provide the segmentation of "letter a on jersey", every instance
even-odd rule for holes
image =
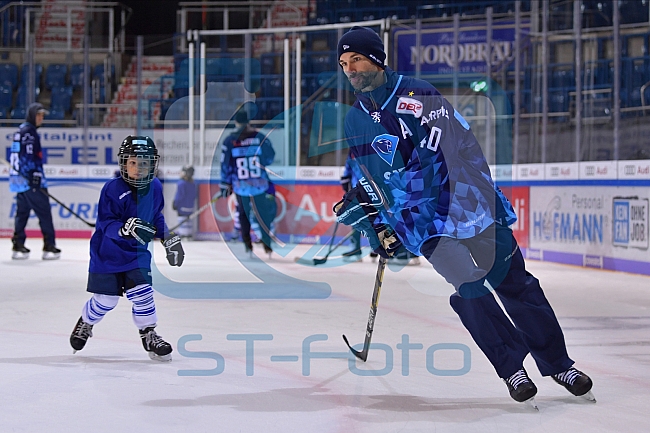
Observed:
[[[387,134],[383,134],[375,137],[371,145],[380,157],[391,166],[392,166],[397,147],[399,140],[397,136]]]

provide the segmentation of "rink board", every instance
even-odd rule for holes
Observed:
[[[650,275],[650,243],[649,220],[650,182],[645,161],[630,163],[620,161],[617,176],[611,174],[615,163],[601,163],[600,168],[585,169],[584,164],[568,164],[515,166],[509,174],[500,169],[493,169],[500,186],[511,201],[519,219],[512,227],[526,258]],[[289,243],[326,244],[334,232],[335,220],[332,207],[343,196],[339,183],[340,167],[304,167],[300,168],[274,167],[278,212],[273,225],[278,241]],[[114,173],[116,165],[47,165],[46,170],[50,193],[88,221],[93,222],[97,214],[97,202],[102,186]],[[232,196],[227,199],[218,199],[196,219],[196,238],[206,240],[228,238],[233,229],[235,200]],[[54,224],[59,238],[89,238],[93,230],[59,205],[52,202]],[[0,237],[10,237],[13,231],[13,220],[15,213],[15,197],[8,192],[7,167],[0,167]],[[164,212],[170,226],[177,222],[178,217],[171,207],[181,166],[168,166],[161,169],[166,204]],[[218,194],[218,176],[206,169],[196,173],[199,192],[198,206],[202,206]],[[32,217],[28,225],[28,236],[40,236],[37,219]],[[334,237],[339,240],[350,230],[346,227],[338,227]]]

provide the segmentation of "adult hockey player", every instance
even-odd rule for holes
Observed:
[[[26,114],[26,121],[20,125],[19,130],[15,133],[11,149],[11,167],[9,183],[10,191],[16,194],[16,210],[12,243],[12,259],[19,260],[28,258],[30,251],[25,245],[26,237],[25,229],[32,209],[38,218],[44,242],[42,260],[59,260],[61,251],[55,245],[55,232],[47,190],[47,181],[44,174],[41,143],[37,130],[41,125],[47,112],[41,103],[32,103],[28,108]]]
[[[238,204],[240,228],[246,251],[252,253],[252,242],[250,232],[253,215],[259,224],[261,233],[261,239],[266,253],[272,253],[271,238],[271,224],[276,215],[277,209],[274,194],[269,193],[270,181],[265,167],[273,162],[275,153],[269,138],[249,125],[249,121],[246,111],[240,109],[235,116],[235,131],[227,137],[222,144],[220,189],[222,197],[228,197],[234,190]]]
[[[386,57],[381,38],[370,28],[354,27],[340,38],[338,45],[339,64],[354,89],[357,99],[345,119],[345,131],[360,182],[335,207],[339,221],[353,226],[367,235],[374,251],[387,258],[402,245],[415,254],[424,256],[455,289],[450,304],[496,371],[505,382],[512,398],[519,402],[529,401],[533,405],[537,389],[523,367],[523,360],[530,352],[542,376],[550,376],[574,395],[593,399],[591,378],[573,367],[574,361],[568,357],[562,330],[536,278],[526,270],[524,260],[509,226],[516,220],[512,206],[494,183],[480,147],[467,122],[433,86],[422,80],[400,75],[383,65]],[[504,313],[492,295],[495,291],[513,322]]]
[[[155,332],[157,317],[153,294],[151,272],[151,255],[147,245],[155,238],[160,238],[166,252],[166,258],[171,266],[182,266],[184,253],[179,236],[168,230],[162,212],[164,206],[162,185],[155,175],[159,157],[153,139],[142,136],[128,136],[122,143],[118,152],[121,177],[109,180],[104,186],[100,194],[96,227],[90,242],[90,260],[87,290],[93,294],[83,307],[81,315],[70,336],[70,343],[75,352],[84,348],[94,326],[117,305],[121,295],[132,301],[132,318],[139,331],[144,349],[148,352],[151,359],[163,361],[171,360],[172,347]]]

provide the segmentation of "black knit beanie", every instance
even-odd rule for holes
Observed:
[[[339,60],[343,52],[353,52],[361,54],[368,58],[372,62],[383,69],[385,69],[384,62],[386,58],[383,41],[376,32],[371,29],[366,27],[355,26],[342,36],[338,43],[337,51]]]

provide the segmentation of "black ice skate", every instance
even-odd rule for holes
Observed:
[[[23,245],[19,245],[14,243],[12,250],[12,259],[15,260],[25,260],[29,258],[29,256],[30,250],[28,249]]]
[[[576,396],[582,397],[593,402],[597,402],[591,390],[593,383],[591,379],[587,375],[573,367],[572,367],[564,372],[557,374],[551,376],[555,382],[563,386],[571,393]]]
[[[272,247],[269,246],[265,244],[263,244],[263,247],[266,254],[268,254],[269,259],[271,258],[273,251]]]
[[[346,252],[341,255],[344,262],[362,262],[361,250],[362,249],[359,248]]]
[[[78,351],[83,349],[88,339],[93,336],[92,331],[93,325],[87,323],[83,321],[81,316],[74,328],[70,337],[70,343],[73,349],[73,354]]]
[[[534,396],[537,394],[537,389],[535,385],[528,376],[526,371],[522,368],[508,378],[504,380],[508,388],[511,397],[518,402],[525,402],[538,411],[538,408],[534,400]]]
[[[139,331],[144,349],[148,352],[149,356],[152,360],[167,362],[172,360],[171,353],[173,350],[170,344],[165,341],[155,332],[154,327],[148,327]]]
[[[42,258],[44,260],[56,260],[60,258],[60,256],[61,250],[56,247],[57,246],[51,245],[45,245],[43,249],[43,253]]]

